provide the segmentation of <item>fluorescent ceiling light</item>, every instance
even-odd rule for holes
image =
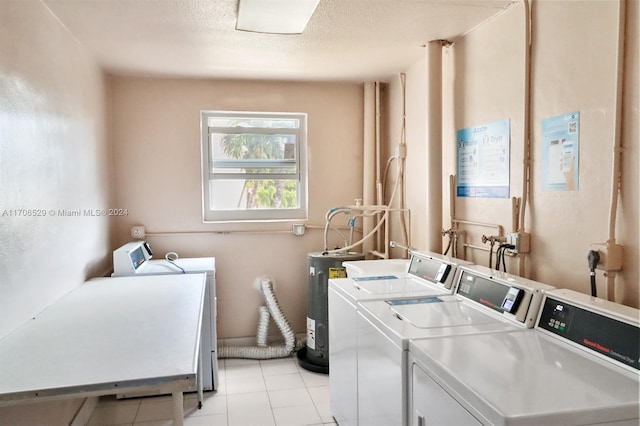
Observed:
[[[298,34],[302,33],[314,12],[320,0],[240,0],[239,4],[236,30],[265,33],[288,34]]]

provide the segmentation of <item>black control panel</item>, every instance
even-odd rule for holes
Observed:
[[[436,260],[428,258],[424,258],[414,255],[411,261],[409,269],[409,274],[430,281],[444,284],[446,281],[449,274],[453,268],[452,265]]]
[[[458,295],[468,298],[491,308],[499,312],[509,312],[514,314],[522,297],[521,293],[524,290],[502,284],[493,280],[477,276],[464,271],[461,275],[457,291]]]
[[[592,351],[634,368],[640,371],[640,328],[636,326],[578,307],[568,303],[551,298],[547,298],[544,305],[539,322],[538,327],[578,344]]]
[[[460,274],[460,282],[458,286],[457,294],[479,303],[501,313],[506,312],[515,315],[524,297],[525,292],[523,289],[496,281],[489,278],[481,277],[465,271]]]
[[[142,246],[140,246],[132,252],[131,253],[131,259],[133,266],[134,270],[136,270],[144,263],[146,259],[142,250],[143,250]]]

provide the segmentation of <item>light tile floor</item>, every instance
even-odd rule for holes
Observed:
[[[185,426],[299,426],[336,425],[330,411],[329,388],[329,375],[310,372],[300,367],[295,357],[260,361],[240,359],[231,359],[219,360],[219,389],[214,392],[205,392],[205,400],[202,409],[197,410],[197,397],[194,393],[185,394]],[[170,396],[164,396],[117,400],[112,396],[101,398],[87,426],[133,425],[138,426],[168,426],[172,424],[172,405]]]

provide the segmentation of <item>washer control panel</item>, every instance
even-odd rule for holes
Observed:
[[[454,265],[445,262],[438,259],[434,259],[429,257],[424,257],[414,254],[412,257],[408,272],[409,274],[428,281],[445,285],[446,288],[451,288],[452,282],[452,278],[455,273],[455,269]],[[453,274],[451,273],[453,269]]]
[[[573,342],[586,349],[612,359],[640,371],[640,327],[608,316],[603,313],[595,312],[567,302],[550,297],[546,297],[537,327],[555,335]]]

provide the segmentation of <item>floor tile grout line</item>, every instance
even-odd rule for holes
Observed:
[[[142,399],[139,399],[138,402],[135,417],[134,415],[134,420],[132,424],[135,425],[138,416],[140,412],[140,410],[142,403]]]
[[[271,396],[267,388],[266,379],[264,375],[264,370],[262,370],[262,364],[261,367],[263,377],[263,381],[265,385],[266,395],[269,402],[269,404],[271,415],[273,419],[274,426],[278,426],[276,420],[275,413],[272,411],[274,410],[272,402]]]
[[[309,389],[305,384],[305,388],[311,400],[317,415],[321,422],[321,424],[324,424],[322,415],[317,405],[310,392],[309,393]]]
[[[269,406],[274,426],[278,426],[277,423],[271,399],[271,395],[269,394],[269,390],[268,390],[266,378],[264,370],[262,367],[262,362],[259,362],[263,380],[263,382],[265,386],[265,390],[267,398],[269,402]]]

